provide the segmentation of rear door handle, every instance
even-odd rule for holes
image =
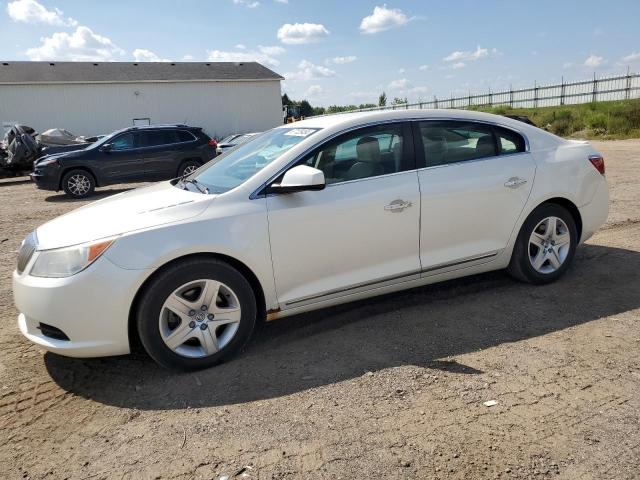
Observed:
[[[408,201],[405,201],[401,199],[397,199],[393,201],[389,204],[385,206],[384,205],[384,210],[392,212],[400,212],[409,207],[412,206],[412,203]]]
[[[527,181],[528,180],[517,177],[510,177],[509,180],[504,183],[504,186],[510,188],[517,188],[521,186],[522,185],[527,183]]]

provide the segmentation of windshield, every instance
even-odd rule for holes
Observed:
[[[203,168],[195,172],[190,178],[194,179],[211,193],[219,194],[230,190],[238,186],[268,165],[297,144],[318,130],[306,128],[277,128],[258,135],[252,136],[248,141],[218,157]]]
[[[236,134],[232,134],[234,135],[230,135],[224,138],[218,142],[219,144],[228,143],[230,142],[240,135]]]

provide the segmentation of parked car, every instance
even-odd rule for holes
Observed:
[[[260,133],[248,133],[246,134],[237,134],[231,135],[220,141],[217,148],[217,154],[221,154],[226,151],[249,140]]]
[[[216,156],[216,142],[206,135],[200,128],[183,125],[162,125],[156,126],[132,127],[117,131],[100,139],[87,147],[79,150],[65,151],[44,156],[36,161],[31,176],[38,188],[56,191],[63,190],[66,194],[75,198],[83,198],[91,195],[96,187],[119,183],[162,180],[188,175],[205,163]]]
[[[567,271],[578,244],[592,236],[608,216],[608,192],[603,158],[589,143],[565,140],[523,122],[484,113],[453,110],[401,110],[324,116],[269,130],[181,180],[167,181],[105,199],[45,223],[28,236],[20,249],[13,284],[21,331],[27,338],[49,350],[68,356],[87,357],[126,354],[137,336],[150,356],[167,368],[194,369],[212,366],[241,349],[259,322],[490,270],[507,269],[516,279],[535,284],[554,282]]]

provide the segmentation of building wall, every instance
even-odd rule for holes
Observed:
[[[0,121],[2,125],[17,123],[27,125],[41,131],[51,128],[64,128],[78,135],[92,135],[109,133],[117,129],[132,126],[134,118],[150,118],[151,124],[180,123],[201,127],[211,136],[220,137],[231,133],[261,131],[280,125],[282,120],[280,81],[234,81],[229,82],[124,83],[86,84],[12,85],[0,85]]]

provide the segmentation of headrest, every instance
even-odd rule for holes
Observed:
[[[380,152],[379,143],[377,139],[373,137],[368,136],[360,139],[357,143],[357,161],[360,162],[376,162],[376,163],[380,161]]]

